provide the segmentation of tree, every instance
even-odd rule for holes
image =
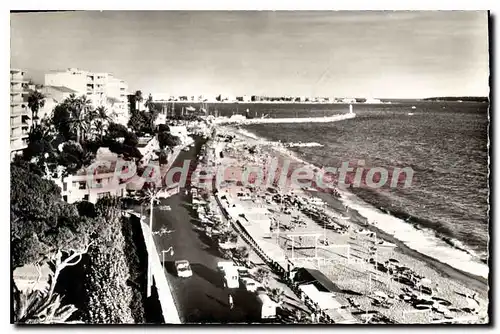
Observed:
[[[76,207],[62,201],[60,197],[60,188],[52,181],[45,179],[30,170],[29,165],[11,165],[11,239],[13,267],[15,268],[30,263],[38,264],[47,262],[54,273],[49,283],[50,287],[48,293],[47,300],[51,300],[60,272],[66,267],[78,264],[82,257],[87,251],[95,235],[95,229],[97,225],[94,220],[86,217],[80,217]]]
[[[50,298],[46,291],[20,291],[14,286],[13,297],[14,319],[14,323],[39,324],[52,324],[67,323],[69,319],[77,309],[74,305],[62,305],[61,295],[54,293]]]
[[[285,298],[285,294],[283,289],[281,288],[272,288],[269,295],[271,299],[275,302],[280,305],[282,304]]]
[[[76,132],[76,138],[77,142],[82,143],[86,138],[86,133],[90,130],[91,116],[88,115],[91,111],[91,101],[84,95],[77,97],[73,94],[71,94],[70,97],[63,101],[63,106],[68,107],[69,115],[69,126],[71,131]]]
[[[66,141],[72,140],[76,139],[76,135],[72,132],[71,121],[71,116],[69,106],[67,101],[57,105],[54,109],[52,114],[51,121],[57,133]]]
[[[154,110],[154,107],[153,98],[151,94],[150,93],[145,103],[145,106],[150,113]]]
[[[108,113],[107,109],[103,106],[99,106],[92,114],[92,116],[91,123],[94,129],[99,135],[101,138],[103,135],[104,130],[109,126],[109,125],[112,121],[112,118]]]
[[[139,141],[135,133],[131,132],[124,126],[120,124],[114,123],[110,123],[108,128],[107,133],[104,139],[104,145],[108,146],[111,152],[122,155],[126,158],[130,158],[141,159],[142,155],[137,148]]]
[[[50,129],[43,125],[41,125],[36,127],[32,127],[28,139],[28,147],[24,150],[23,155],[28,161],[34,158],[40,159],[40,167],[43,167],[46,161],[45,154],[53,155],[55,151],[53,144],[53,137],[50,132]]]
[[[91,164],[95,156],[92,152],[84,150],[82,146],[78,143],[72,141],[65,143],[62,149],[58,156],[58,165],[66,167],[65,172],[68,175],[73,174],[82,168]]]
[[[158,142],[161,149],[167,148],[171,151],[173,147],[180,145],[181,141],[179,137],[173,135],[169,132],[163,131],[158,133]]]
[[[133,111],[127,125],[137,134],[141,136],[147,133],[152,135],[155,133],[155,129],[154,120],[156,119],[157,113],[155,112],[151,113],[143,111]]]
[[[170,129],[168,125],[166,124],[159,124],[158,127],[158,132],[170,132]]]
[[[134,99],[136,106],[136,111],[139,111],[140,108],[139,107],[140,102],[144,101],[143,100],[142,91],[138,90],[137,90],[134,95]]]
[[[32,119],[35,124],[38,119],[38,111],[42,108],[44,107],[45,101],[45,96],[41,93],[38,91],[33,91],[28,97],[28,106],[30,109],[32,113]]]
[[[255,275],[255,279],[265,285],[269,284],[268,283],[268,280],[270,275],[269,271],[263,268],[259,268],[256,272]]]
[[[242,246],[233,250],[233,255],[236,261],[240,262],[241,263],[247,263],[249,258],[249,251],[247,247],[246,246]]]

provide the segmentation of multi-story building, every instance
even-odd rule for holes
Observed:
[[[61,189],[61,196],[65,202],[72,203],[79,201],[88,201],[94,203],[96,203],[99,198],[106,196],[123,196],[126,191],[126,183],[121,183],[114,171],[110,172],[98,173],[88,176],[85,171],[76,175],[70,175],[61,179],[52,179]]]
[[[45,86],[40,89],[45,98],[44,101],[44,106],[39,110],[38,115],[40,120],[51,116],[52,112],[57,105],[61,103],[68,98],[73,94],[77,95],[79,93],[71,88],[60,86]]]
[[[59,71],[55,71],[45,74],[45,86],[61,86],[69,88],[77,92],[77,95],[85,95],[91,100],[94,107],[105,106],[111,115],[115,116],[115,121],[123,124],[127,123],[129,117],[127,95],[128,86],[124,80],[120,80],[109,73],[96,73],[78,69],[70,68],[70,69]]]
[[[26,97],[29,92],[26,88],[28,81],[24,79],[25,72],[19,69],[10,69],[10,145],[11,157],[22,152],[22,150],[26,148],[28,144],[28,139],[31,122],[31,113],[25,101]]]

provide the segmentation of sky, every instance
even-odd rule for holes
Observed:
[[[128,82],[130,91],[141,90],[145,93],[179,95],[238,95],[360,97],[391,98],[417,98],[435,96],[485,96],[489,94],[488,35],[488,12],[420,12],[404,11],[398,12],[274,11],[197,11],[172,12],[164,11],[91,11],[87,12],[11,13],[11,67],[24,69],[35,82],[43,83],[43,73],[53,70],[73,67],[96,72],[109,72]]]

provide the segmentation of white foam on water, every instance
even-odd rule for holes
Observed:
[[[376,227],[393,236],[410,248],[420,253],[428,256],[453,267],[480,277],[488,278],[489,269],[487,265],[483,263],[469,251],[458,249],[451,246],[436,236],[431,230],[421,229],[417,229],[412,225],[387,213],[383,212],[350,193],[343,192],[342,201],[346,206],[354,210],[367,219],[369,223],[376,222]],[[462,244],[458,240],[455,242]]]
[[[342,203],[351,209],[355,210],[371,223],[376,222],[376,227],[404,243],[408,247],[420,253],[435,259],[441,262],[468,273],[488,279],[489,269],[488,265],[480,261],[481,256],[470,250],[459,241],[454,239],[450,240],[452,244],[461,247],[455,248],[448,244],[437,236],[432,230],[424,229],[418,229],[403,220],[382,211],[346,190],[337,189],[340,195]],[[274,147],[280,152],[289,156],[312,169],[320,169],[312,163],[307,162],[300,158],[293,152],[281,145]],[[257,140],[265,141],[269,143],[266,139],[255,134],[247,130],[238,129],[241,134]]]

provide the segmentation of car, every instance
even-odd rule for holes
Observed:
[[[175,266],[177,273],[178,277],[185,277],[183,278],[191,277],[193,273],[192,272],[189,262],[186,260],[177,260],[179,261],[175,261]]]
[[[250,292],[255,292],[260,286],[261,288],[261,284],[253,279],[249,278],[242,278],[241,280],[246,290]]]

